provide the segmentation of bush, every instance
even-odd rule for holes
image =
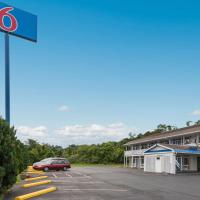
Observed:
[[[19,172],[23,170],[24,166],[22,159],[24,157],[20,154],[22,153],[22,148],[23,144],[16,138],[16,132],[14,128],[15,127],[10,127],[8,123],[0,117],[0,194],[4,191],[9,188],[16,182],[16,178]]]

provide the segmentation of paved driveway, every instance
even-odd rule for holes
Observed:
[[[10,194],[6,199],[13,199],[15,196],[42,189],[52,186],[55,186],[59,189],[55,192],[51,193],[33,199],[42,200],[113,200],[160,200],[200,200],[200,175],[165,175],[146,173],[142,171],[131,169],[110,168],[98,167],[81,167],[79,168],[74,168],[66,172],[61,171],[57,172],[48,172],[47,175],[54,182],[48,185],[33,187],[30,189],[22,189],[18,186],[15,186]]]

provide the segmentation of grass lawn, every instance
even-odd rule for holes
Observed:
[[[93,164],[85,163],[82,163],[78,164],[71,164],[72,167],[108,167],[115,168],[119,168],[123,167],[123,164]]]

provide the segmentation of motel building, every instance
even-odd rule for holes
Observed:
[[[125,144],[126,150],[124,153],[124,166],[126,167],[142,169],[146,172],[165,173],[174,174],[182,172],[200,172],[200,125],[195,125],[183,128],[182,128],[167,132],[145,137],[131,141]]]

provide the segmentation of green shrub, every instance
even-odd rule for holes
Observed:
[[[22,153],[23,147],[22,149],[23,145],[16,137],[16,132],[14,128],[15,127],[10,127],[8,123],[0,117],[0,194],[4,191],[9,188],[16,182],[16,178],[19,173],[23,170],[24,166]]]

